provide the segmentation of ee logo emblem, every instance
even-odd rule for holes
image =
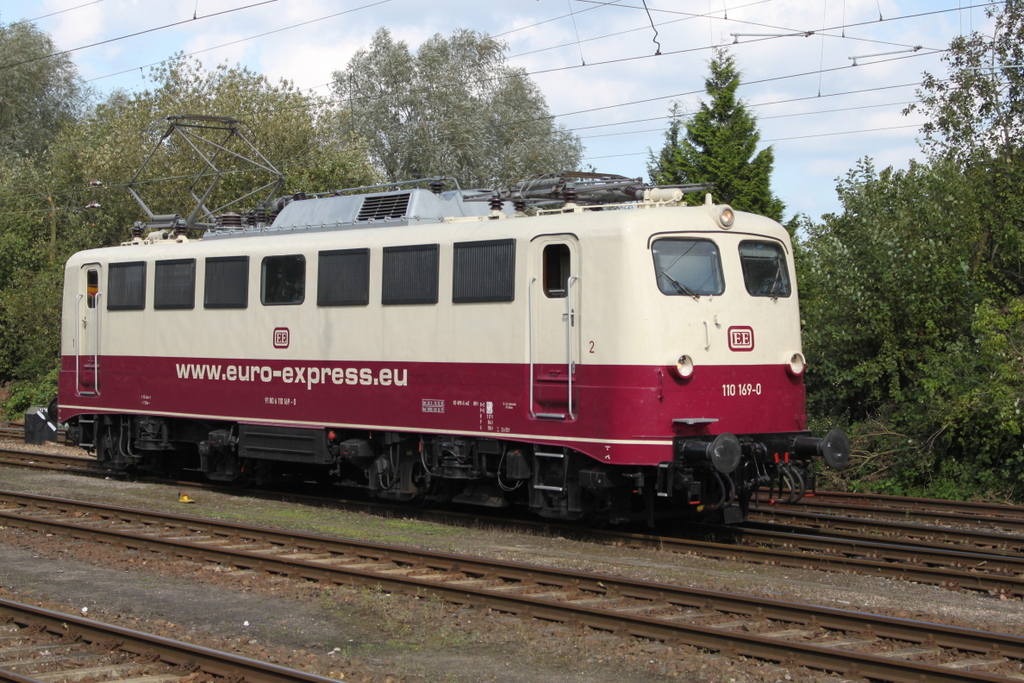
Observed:
[[[273,332],[273,344],[274,348],[288,348],[290,343],[290,335],[289,328],[275,328]]]
[[[740,327],[730,327],[728,330],[728,342],[730,350],[735,351],[752,351],[754,348],[754,333],[751,327],[744,326]]]

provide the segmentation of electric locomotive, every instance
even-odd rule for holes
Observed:
[[[720,204],[685,205],[682,194],[699,188],[645,186],[637,179],[583,173],[539,177],[502,191],[447,191],[440,180],[282,199],[272,219],[261,211],[224,215],[198,239],[189,238],[177,216],[143,231],[121,246],[79,252],[66,263],[59,405],[71,437],[113,470],[194,470],[218,481],[272,481],[280,477],[302,477],[357,487],[388,501],[444,501],[493,507],[522,506],[546,518],[624,520],[674,517],[740,522],[756,489],[769,488],[793,501],[814,487],[813,460],[841,468],[849,460],[850,442],[839,429],[819,438],[807,433],[797,291],[790,238],[779,223]]]

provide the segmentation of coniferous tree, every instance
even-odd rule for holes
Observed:
[[[698,112],[688,121],[684,122],[678,103],[674,104],[665,145],[657,156],[651,155],[648,168],[651,179],[658,184],[713,183],[715,199],[739,209],[781,220],[785,206],[771,191],[770,178],[774,163],[774,155],[771,146],[757,152],[760,137],[755,118],[736,94],[741,75],[732,56],[726,50],[716,50],[709,65],[710,75],[705,81],[705,89],[711,101],[702,102]],[[690,195],[688,200],[694,204],[702,201],[702,196]]]

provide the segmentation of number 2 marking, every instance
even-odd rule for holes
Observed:
[[[595,345],[595,342],[591,340],[589,343],[590,344],[590,348],[589,353],[593,354],[594,353],[595,353],[594,349]]]

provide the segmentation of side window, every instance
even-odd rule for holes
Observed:
[[[750,295],[760,297],[790,297],[791,287],[785,255],[782,246],[774,242],[752,241],[742,241],[739,246],[739,253],[741,261],[745,286]]]
[[[301,255],[266,256],[262,261],[261,284],[261,300],[264,305],[293,305],[300,304],[304,301],[305,281],[305,258]]]
[[[499,240],[455,243],[453,255],[453,303],[514,301],[515,239]]]
[[[107,310],[143,310],[145,306],[146,284],[146,262],[131,262],[129,263],[110,263],[108,270],[108,287]]]
[[[663,238],[653,241],[652,250],[658,287],[663,294],[674,296],[687,296],[718,295],[723,293],[725,288],[720,256],[717,245],[712,240],[684,238]]]
[[[247,308],[249,260],[247,256],[207,258],[205,262],[205,281],[204,308]]]
[[[385,247],[383,251],[382,298],[382,305],[415,304],[434,304],[438,303],[439,249],[438,244],[398,247]]]
[[[87,270],[87,284],[86,282],[87,294],[86,299],[88,308],[95,308],[96,304],[96,298],[99,292],[99,275],[98,270],[94,269]]]
[[[317,306],[344,306],[369,305],[369,273],[370,251],[365,249],[358,249],[326,251],[319,252],[317,298]]]
[[[543,286],[545,295],[549,298],[565,298],[567,294],[568,283],[571,272],[571,254],[568,244],[551,244],[546,246],[543,251]]]
[[[180,259],[178,260],[156,261],[155,268],[154,309],[193,309],[195,294],[195,259]]]

